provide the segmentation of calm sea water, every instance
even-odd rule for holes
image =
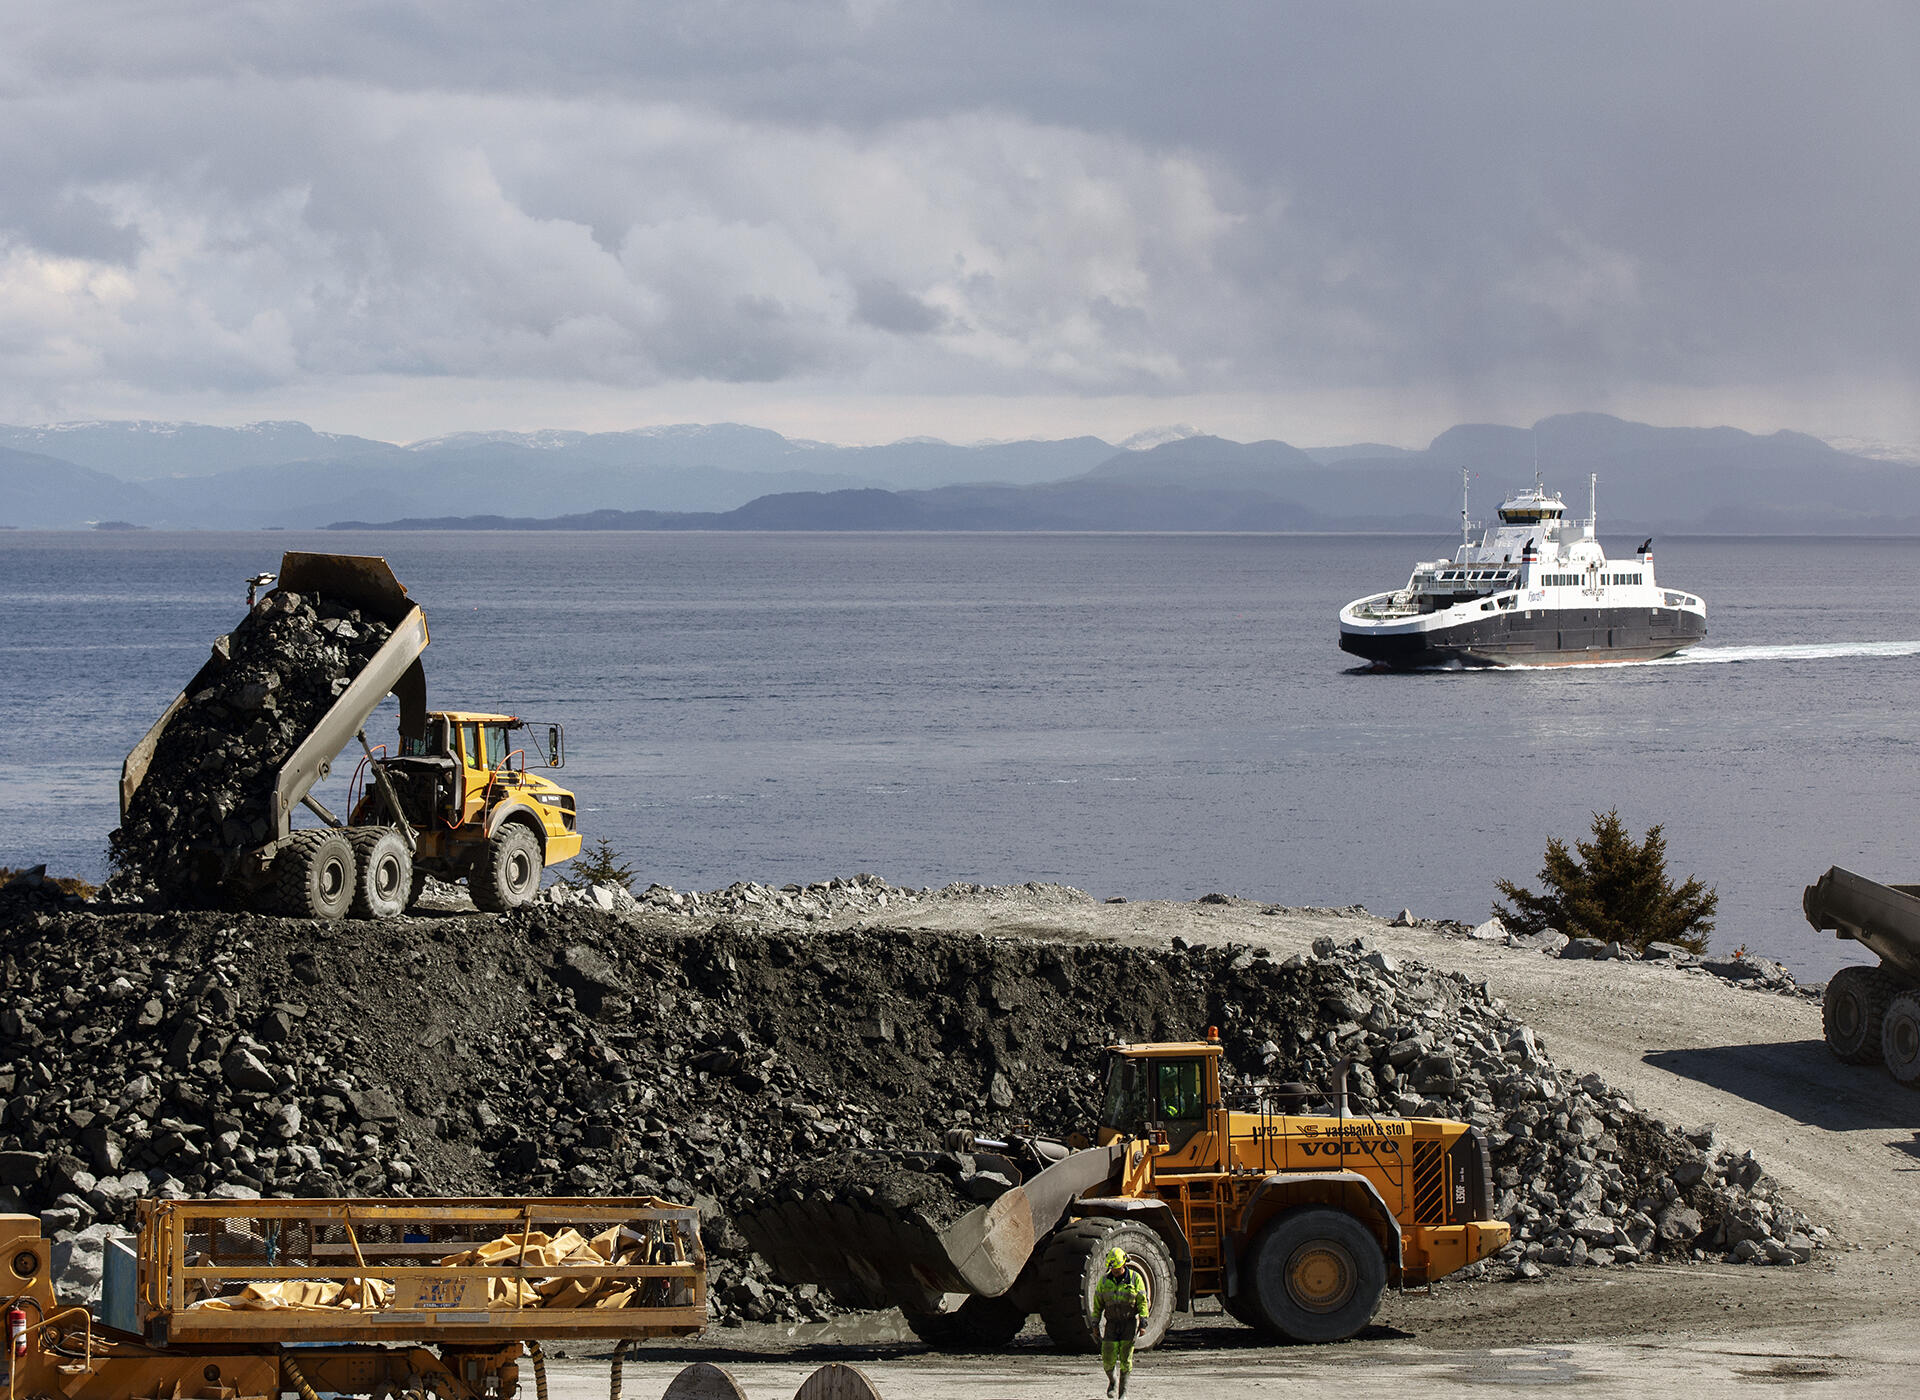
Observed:
[[[1500,876],[1532,881],[1547,837],[1584,835],[1593,812],[1617,808],[1636,831],[1664,822],[1673,869],[1719,888],[1718,948],[1746,945],[1819,977],[1860,952],[1804,925],[1800,888],[1836,861],[1885,879],[1920,880],[1912,684],[1920,668],[1920,540],[1661,540],[1660,578],[1708,599],[1709,641],[1677,662],[1555,671],[1397,675],[1354,672],[1335,643],[1338,605],[1404,579],[1413,560],[1447,552],[1447,539],[1392,537],[427,534],[276,534],[0,534],[0,863],[100,875],[122,756],[241,613],[245,580],[291,547],[385,554],[429,615],[429,701],[436,707],[502,708],[568,726],[569,768],[589,839],[604,834],[645,878],[687,888],[873,871],[899,883],[1063,881],[1102,896],[1193,898],[1206,892],[1479,920]]]

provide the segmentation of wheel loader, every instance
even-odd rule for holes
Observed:
[[[1175,1313],[1211,1296],[1236,1319],[1275,1338],[1321,1343],[1351,1337],[1372,1319],[1387,1288],[1425,1285],[1506,1246],[1511,1227],[1489,1216],[1491,1173],[1486,1137],[1468,1124],[1438,1119],[1386,1119],[1347,1112],[1344,1086],[1335,1093],[1332,1114],[1229,1110],[1221,1101],[1221,1043],[1212,1027],[1204,1041],[1110,1046],[1103,1110],[1093,1141],[951,1139],[1011,1188],[940,1229],[881,1204],[860,1186],[832,1198],[792,1191],[776,1194],[735,1218],[736,1227],[788,1283],[814,1283],[854,1308],[897,1307],[929,1345],[981,1349],[1006,1345],[1036,1311],[1054,1343],[1074,1352],[1097,1349],[1092,1302],[1108,1249],[1122,1247],[1151,1304],[1136,1345],[1149,1348],[1163,1337]]]
[[[428,711],[422,653],[430,641],[424,614],[380,557],[289,552],[282,557],[277,587],[248,606],[271,610],[290,597],[318,597],[345,604],[390,626],[391,633],[282,763],[257,780],[269,786],[258,844],[201,850],[197,887],[270,912],[321,919],[393,917],[417,902],[427,876],[466,881],[477,908],[498,913],[524,904],[537,893],[543,868],[577,856],[582,846],[575,795],[530,768],[524,734],[542,728],[506,712]],[[228,637],[215,642],[212,656],[131,751],[122,766],[120,805],[123,825],[172,723],[191,697],[218,685],[231,657]],[[363,751],[347,818],[338,817],[311,794],[355,740]],[[390,693],[400,701],[398,751],[369,746],[363,727]],[[564,766],[564,729],[556,723],[532,747],[533,761],[555,770]],[[293,812],[302,805],[324,824],[295,830]]]

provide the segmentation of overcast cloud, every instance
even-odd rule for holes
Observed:
[[[390,438],[477,427],[601,427],[724,416],[848,442],[927,432],[962,438],[1094,430],[1113,439],[1151,423],[1184,420],[1235,436],[1418,441],[1454,421],[1594,408],[1667,423],[1726,422],[1920,442],[1919,10],[1910,4],[1384,5],[735,0],[684,6],[606,3],[256,3],[0,3],[0,419],[293,417]]]

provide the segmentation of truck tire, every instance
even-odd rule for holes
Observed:
[[[531,831],[517,822],[510,822],[497,832],[475,864],[469,879],[470,897],[477,908],[486,912],[506,912],[529,902],[538,891],[543,867],[540,843]]]
[[[1024,1327],[1029,1313],[1010,1298],[1003,1295],[995,1298],[971,1296],[953,1310],[928,1315],[903,1308],[903,1316],[916,1337],[933,1350],[952,1352],[979,1352],[998,1351],[1009,1345]]]
[[[1125,1250],[1130,1258],[1129,1269],[1148,1290],[1149,1312],[1135,1341],[1136,1350],[1147,1350],[1158,1344],[1168,1330],[1176,1301],[1177,1288],[1172,1258],[1160,1236],[1148,1226],[1130,1221],[1090,1217],[1061,1228],[1046,1242],[1039,1268],[1040,1314],[1050,1340],[1063,1351],[1097,1352],[1101,1341],[1092,1321],[1095,1290],[1105,1272],[1104,1255],[1115,1246]]]
[[[274,855],[273,902],[278,912],[293,917],[333,920],[345,918],[353,898],[356,864],[354,849],[346,836],[335,829],[295,831]]]
[[[353,828],[348,834],[357,860],[349,917],[361,919],[385,919],[402,915],[409,904],[413,885],[412,855],[397,829],[390,827]]]
[[[1222,1295],[1220,1300],[1224,1311],[1231,1317],[1243,1325],[1264,1331],[1264,1320],[1255,1297],[1251,1273],[1243,1269],[1239,1278],[1240,1287],[1238,1292],[1232,1295]]]
[[[1881,1035],[1882,1059],[1889,1074],[1897,1082],[1910,1088],[1920,1088],[1920,991],[1910,990],[1899,991],[1887,1002],[1882,1020]]]
[[[1282,1338],[1305,1343],[1323,1343],[1350,1338],[1369,1323],[1379,1307],[1386,1285],[1386,1265],[1379,1243],[1365,1225],[1347,1212],[1323,1207],[1305,1207],[1282,1213],[1256,1237],[1250,1264],[1252,1295],[1267,1331]]]
[[[1844,1063],[1870,1065],[1882,1059],[1882,1022],[1888,1003],[1900,988],[1897,982],[1882,968],[1852,966],[1841,969],[1829,980],[1823,999],[1823,1035],[1832,1053]]]
[[[406,906],[409,911],[417,909],[424,893],[429,876],[427,871],[416,864],[412,869]]]

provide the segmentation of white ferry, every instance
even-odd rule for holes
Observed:
[[[1672,655],[1706,636],[1706,606],[1697,596],[1657,586],[1650,538],[1629,563],[1608,561],[1595,535],[1596,511],[1583,521],[1568,521],[1563,501],[1537,484],[1502,503],[1498,521],[1474,544],[1465,499],[1467,473],[1463,472],[1462,542],[1452,559],[1418,563],[1404,588],[1358,599],[1340,610],[1341,648],[1382,667],[1403,668],[1455,664],[1477,667],[1546,666],[1646,660]]]

